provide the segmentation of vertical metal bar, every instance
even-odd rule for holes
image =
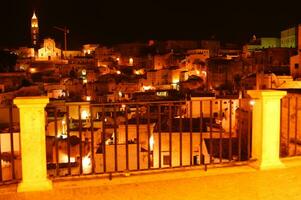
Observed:
[[[183,159],[182,150],[183,146],[182,141],[182,136],[183,124],[182,111],[181,109],[180,116],[180,125],[179,123],[180,129],[180,135],[179,139],[180,147],[179,146],[180,150],[180,166],[184,165],[183,164],[182,159]],[[180,109],[182,108],[180,105]]]
[[[54,120],[55,136],[56,136],[55,139],[55,147],[56,163],[56,176],[59,176],[59,151],[58,153],[59,145],[58,131],[58,127],[57,120],[58,122],[57,115],[57,107],[55,107],[54,110]]]
[[[289,155],[289,150],[290,146],[289,148],[290,140],[290,97],[288,97],[288,107],[287,122],[287,147],[286,149],[288,157]]]
[[[220,101],[220,106],[219,113],[220,123],[220,127],[219,136],[220,134],[219,143],[219,160],[220,158],[219,162],[222,163],[222,142],[223,138],[222,134],[223,130],[222,123],[223,118],[222,113],[222,107],[223,103],[222,105],[223,101],[221,99]]]
[[[171,111],[172,107],[170,103],[169,104],[169,149],[170,155],[169,153],[170,157],[170,167],[172,167],[172,109]]]
[[[102,140],[103,156],[103,171],[105,174],[106,170],[106,140],[105,142],[106,138],[105,123],[106,118],[105,113],[105,105],[102,105],[102,130],[103,128],[102,135]]]
[[[137,145],[136,143],[137,147],[137,168],[139,171],[140,167],[140,144],[139,140],[140,142],[140,138],[139,127],[140,123],[139,110],[138,103],[136,106],[136,131]]]
[[[90,119],[91,127],[91,149],[92,165],[92,174],[96,173],[95,172],[95,161],[94,146],[94,124],[93,115],[94,117],[93,113],[94,115],[93,111],[93,107],[90,103],[90,111],[91,115]]]
[[[205,157],[203,154],[203,103],[201,99],[200,102],[200,165],[202,164],[201,160],[203,159],[204,165],[205,163],[204,161]]]
[[[128,139],[128,105],[126,105],[125,110],[125,132],[126,148],[126,170],[129,170],[129,154]]]
[[[281,98],[280,101],[280,135],[279,142],[280,140],[279,145],[280,152],[279,150],[279,156],[282,156],[282,151],[281,153],[282,145],[282,138],[283,130],[282,132],[283,124],[283,98]]]
[[[2,168],[2,157],[1,144],[2,140],[1,142],[1,132],[0,135],[0,184],[3,180],[2,173],[3,175]]]
[[[296,102],[295,105],[295,137],[294,141],[295,139],[295,144],[294,155],[297,155],[297,137],[298,125],[297,127],[298,121],[298,97],[296,97],[295,102]]]
[[[230,103],[229,108],[229,161],[232,161],[232,100],[229,100],[229,105]]]
[[[252,122],[251,124],[252,120],[252,111],[250,111],[252,110],[248,111],[247,128],[248,126],[247,131],[247,159],[249,160],[251,157],[251,130]]]
[[[213,115],[212,117],[213,113],[213,108],[212,103],[213,103],[211,99],[210,102],[210,164],[212,163],[213,159]]]
[[[83,154],[82,153],[82,126],[81,111],[81,105],[78,106],[78,110],[79,126],[79,134],[80,142],[79,146],[80,156],[80,174],[84,173],[83,172],[82,159]]]
[[[159,168],[161,168],[161,106],[162,105],[158,104],[158,116],[159,126],[158,124],[159,133],[158,138],[159,136],[159,145],[158,143],[159,147]]]
[[[152,168],[151,167],[151,151],[150,147],[151,149],[150,142],[151,135],[150,126],[150,106],[148,103],[147,108],[147,124],[148,140],[148,169]]]
[[[241,158],[241,154],[242,138],[242,129],[245,127],[243,126],[245,121],[246,120],[242,119],[244,117],[241,109],[241,99],[239,99],[239,114],[238,119],[235,120],[238,120],[238,130],[237,134],[239,135],[237,135],[238,141],[238,159],[240,162]]]
[[[9,109],[9,116],[10,120],[9,118],[10,123],[9,123],[10,139],[10,143],[11,159],[11,163],[12,169],[11,167],[12,173],[12,179],[16,179],[15,172],[14,154],[14,146],[13,129],[13,105],[11,105]],[[0,161],[1,163],[1,159],[0,157]],[[1,154],[0,156],[1,158]],[[1,169],[1,165],[0,167]]]
[[[70,139],[70,128],[69,113],[70,115],[69,111],[69,107],[67,104],[66,113],[67,111],[66,115],[67,131],[67,144],[68,160],[68,175],[71,175],[71,169],[70,158],[71,154]]]
[[[114,108],[113,112],[114,124],[114,152],[115,172],[119,171],[118,170],[118,154],[117,150],[118,151],[117,149],[118,145],[117,147],[118,139],[117,126],[116,111],[117,113],[116,109],[116,105],[114,105],[113,110]]]
[[[192,100],[190,100],[190,114],[189,119],[190,117],[189,129],[190,133],[189,131],[190,135],[190,164],[192,167],[193,163],[193,159],[192,161],[193,153],[193,142],[192,127]]]

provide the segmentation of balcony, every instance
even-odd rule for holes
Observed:
[[[189,101],[148,102],[97,104],[69,103],[57,105],[51,103],[44,109],[48,100],[36,98],[20,98],[15,101],[19,109],[20,119],[16,119],[13,107],[7,108],[6,115],[6,125],[1,128],[1,188],[3,198],[23,198],[27,191],[49,190],[45,198],[62,197],[83,198],[84,194],[88,197],[116,198],[122,196],[126,199],[157,198],[174,199],[186,197],[191,199],[205,196],[212,199],[216,197],[230,199],[232,193],[238,196],[240,191],[247,194],[248,188],[252,189],[249,196],[254,199],[258,195],[270,194],[284,195],[280,186],[292,192],[299,184],[283,184],[289,180],[301,179],[300,172],[299,147],[297,141],[299,137],[298,131],[298,113],[293,110],[298,108],[298,99],[280,100],[284,93],[271,91],[251,92],[252,104],[249,99],[216,99]],[[277,187],[272,187],[271,192],[263,192],[262,188],[267,188],[267,181],[278,181]],[[34,199],[39,197],[40,192],[31,192],[27,197]],[[293,121],[289,122],[283,116],[297,116]],[[262,119],[276,121],[264,122],[272,125],[266,126],[261,123]],[[42,177],[37,179],[38,185],[26,181],[36,179],[37,176]],[[257,169],[279,168],[274,171],[261,171]],[[21,139],[18,138],[18,124],[20,120]],[[280,141],[280,133],[288,137]],[[21,140],[22,148],[15,146]],[[292,157],[279,159],[279,152],[284,157]],[[9,162],[9,173],[5,168]],[[17,162],[22,162],[22,170]],[[275,177],[275,173],[283,175]],[[278,101],[273,100],[274,94]],[[6,152],[13,156],[7,157]],[[38,158],[45,157],[45,161]],[[271,112],[276,112],[271,117]],[[283,151],[285,147],[290,149]],[[14,183],[21,181],[18,185]]]

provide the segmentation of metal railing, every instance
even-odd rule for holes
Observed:
[[[296,156],[301,155],[301,133],[300,102],[300,97],[296,96],[288,96],[288,95],[282,99],[281,102],[281,113],[280,136],[280,155],[281,157],[285,157]]]
[[[19,134],[19,118],[18,109],[13,106],[9,106],[5,107],[0,107],[0,185],[5,184],[18,182],[21,178],[21,157],[20,153]]]
[[[92,104],[86,103],[49,104],[46,109],[48,114],[47,121],[47,167],[49,176],[64,176],[90,174],[98,174],[120,172],[136,171],[194,166],[232,163],[236,161],[248,161],[251,156],[251,111],[248,99],[210,99],[212,100],[188,101],[172,101]]]

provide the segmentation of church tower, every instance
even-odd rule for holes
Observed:
[[[31,37],[32,45],[35,49],[37,47],[38,37],[39,33],[38,20],[36,15],[34,11],[31,21]]]

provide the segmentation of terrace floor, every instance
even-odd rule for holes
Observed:
[[[249,166],[236,166],[220,168],[209,168],[206,172],[200,168],[196,168],[189,170],[183,169],[170,172],[162,172],[139,174],[132,174],[129,176],[113,176],[112,180],[109,180],[108,176],[104,177],[82,178],[66,178],[54,181],[54,189],[51,191],[38,192],[16,193],[16,185],[0,186],[0,200],[9,200],[13,199],[24,200],[50,200],[80,199],[89,200],[98,199],[123,200],[132,199],[155,200],[162,199],[167,200],[171,199],[176,200],[211,199],[228,200],[238,200],[249,199],[255,200],[259,199],[284,200],[284,199],[297,200],[301,200],[301,157],[283,159],[286,168],[266,171],[259,171]]]

